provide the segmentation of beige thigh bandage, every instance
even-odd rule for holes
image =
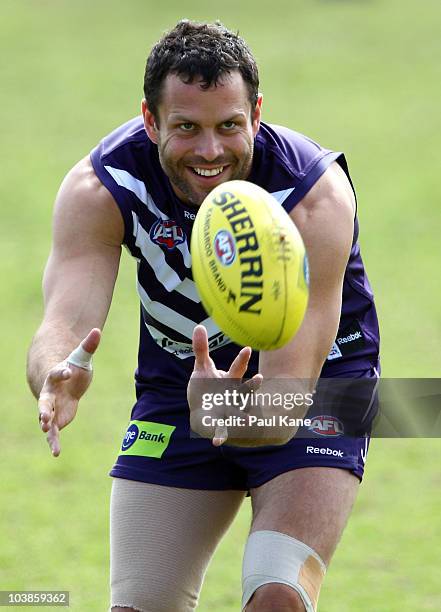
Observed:
[[[111,606],[129,607],[142,612],[189,612],[195,609],[205,571],[218,543],[233,519],[244,497],[244,491],[212,491],[175,488],[115,478],[112,485],[110,530],[111,542]]]
[[[298,592],[305,606],[306,612],[316,612],[318,599],[321,584],[326,570],[324,562],[313,549],[296,539],[280,532],[265,530],[251,532],[247,542],[244,555],[242,584],[243,592],[242,607],[244,608],[256,590],[265,584],[274,583],[286,584]]]

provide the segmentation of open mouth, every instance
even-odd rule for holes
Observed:
[[[208,181],[213,180],[223,175],[229,166],[225,165],[223,166],[218,166],[214,168],[188,167],[192,174],[203,180]]]

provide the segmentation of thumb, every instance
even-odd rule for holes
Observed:
[[[101,330],[98,328],[93,328],[89,333],[83,340],[80,345],[87,352],[93,355],[99,345],[101,338]]]
[[[89,333],[82,341],[70,354],[66,359],[67,362],[85,370],[92,370],[92,366],[91,362],[93,353],[95,352],[99,344],[101,337],[101,331],[97,328],[93,328]]]
[[[217,446],[216,447],[220,446],[225,443],[228,438],[228,432],[227,427],[223,426],[224,427],[217,426],[215,432],[212,442],[213,446]]]

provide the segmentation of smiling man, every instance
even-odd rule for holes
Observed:
[[[161,166],[173,185],[175,192],[182,201],[199,206],[205,197],[217,184],[228,180],[248,178],[251,169],[254,139],[259,128],[261,95],[251,104],[245,83],[240,73],[236,71],[230,74],[223,75],[216,86],[206,89],[204,95],[200,96],[200,86],[195,88],[193,82],[185,82],[176,74],[168,74],[162,85],[161,103],[158,108],[144,100],[142,105],[145,127],[150,139],[157,144]],[[158,87],[155,83],[148,83],[149,89]]]
[[[186,612],[195,609],[205,571],[216,547],[249,491],[254,515],[243,561],[243,608],[247,611],[316,611],[321,582],[351,510],[363,472],[369,437],[346,436],[339,421],[326,413],[313,415],[312,425],[303,436],[276,438],[270,447],[262,439],[248,440],[248,447],[232,437],[225,443],[190,436],[190,412],[201,409],[193,389],[195,378],[259,376],[272,380],[333,378],[376,379],[378,370],[378,327],[373,298],[360,255],[355,200],[344,156],[326,149],[295,131],[261,122],[262,97],[258,92],[258,70],[246,42],[219,24],[201,24],[181,21],[156,44],[147,60],[141,116],[117,128],[69,172],[60,189],[54,213],[54,241],[44,278],[45,316],[29,350],[28,381],[39,402],[39,420],[54,456],[60,453],[59,431],[74,419],[79,401],[92,380],[91,355],[96,351],[112,297],[123,243],[136,260],[141,313],[139,357],[136,379],[137,400],[114,467],[111,506],[111,607],[113,611]],[[267,189],[290,214],[304,238],[310,265],[310,298],[304,322],[294,339],[280,350],[259,353],[233,345],[205,312],[192,278],[189,245],[194,217],[204,197],[217,185],[230,179],[246,179]],[[372,416],[372,400],[352,407],[365,416],[365,429]]]

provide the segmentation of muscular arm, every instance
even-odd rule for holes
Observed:
[[[308,305],[304,320],[297,334],[285,347],[274,351],[261,351],[259,369],[264,378],[286,377],[312,380],[312,387],[319,375],[324,362],[336,337],[341,310],[343,277],[350,253],[353,235],[355,203],[352,189],[346,176],[341,168],[334,162],[290,214],[301,234],[307,250],[310,272],[310,292]]]
[[[281,382],[272,383],[278,378],[308,380],[308,388],[302,383],[297,390],[304,393],[312,391],[337,333],[341,311],[343,279],[352,244],[354,224],[355,201],[351,186],[343,171],[337,164],[332,164],[292,212],[291,216],[302,235],[308,255],[310,272],[310,292],[308,305],[304,320],[298,332],[286,346],[274,351],[260,351],[259,373],[253,377],[253,389],[261,386],[259,390],[264,393],[280,392]],[[198,431],[200,403],[198,394],[192,397],[193,388],[191,384],[196,378],[242,377],[247,367],[250,355],[250,348],[243,348],[227,373],[219,371],[210,357],[206,332],[202,326],[196,326],[193,335],[193,345],[196,356],[195,365],[188,389],[188,394],[193,430]],[[234,433],[234,428],[218,427],[214,433],[213,444],[220,445],[228,439],[230,444],[238,446],[260,446],[270,444],[285,444],[295,435],[297,427],[283,425],[276,427],[261,428],[257,431],[251,427],[241,430],[242,437]],[[276,406],[260,406],[263,416],[271,416],[277,412]],[[294,416],[301,417],[307,410],[301,405]],[[207,431],[200,428],[201,435],[207,435]],[[289,391],[293,391],[291,381]]]
[[[43,283],[44,303],[44,318],[32,342],[28,355],[27,378],[33,394],[38,397],[49,370],[68,355],[93,327],[102,328],[108,312],[118,269],[124,231],[122,217],[111,195],[96,177],[89,159],[85,158],[70,171],[63,182],[56,199],[53,227],[53,245],[45,270]]]

